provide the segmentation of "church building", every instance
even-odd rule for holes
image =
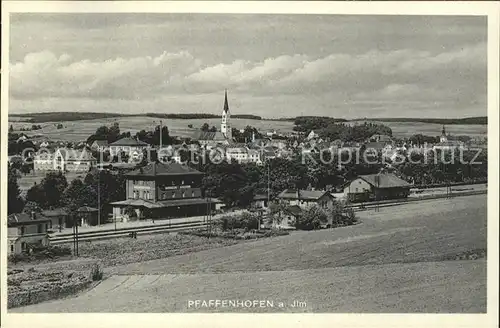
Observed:
[[[228,140],[232,140],[232,130],[229,120],[230,122],[230,115],[228,102],[227,95],[227,91],[226,89],[225,94],[224,106],[223,108],[221,126],[221,132]]]
[[[232,143],[232,130],[230,122],[230,113],[227,96],[227,91],[226,89],[225,94],[223,109],[221,117],[221,124],[220,131],[210,132],[212,131],[198,131],[193,139],[198,141],[202,146],[213,147],[218,144],[223,145],[228,145]]]

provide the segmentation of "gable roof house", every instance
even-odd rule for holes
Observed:
[[[94,150],[103,151],[108,148],[108,144],[107,140],[96,140],[89,146]]]
[[[51,221],[48,219],[40,215],[33,212],[31,215],[26,213],[19,213],[8,215],[8,254],[19,254],[23,252],[28,252],[30,249],[30,245],[35,245],[48,246],[49,242],[48,231]]]
[[[188,166],[176,163],[160,163],[154,162],[132,172],[126,174],[126,199],[121,201],[110,203],[113,207],[113,215],[115,219],[130,220],[133,216],[139,219],[144,218],[171,218],[206,215],[209,210],[215,210],[215,205],[219,202],[215,199],[204,197],[201,189],[203,173]],[[136,214],[126,213],[126,208],[132,208]]]
[[[326,191],[306,190],[284,189],[277,197],[277,199],[286,204],[291,206],[295,205],[300,206],[307,206],[311,205],[316,204],[324,208],[327,208],[333,204],[334,197],[330,193]]]
[[[351,201],[364,201],[405,198],[408,197],[411,186],[411,184],[392,173],[383,173],[379,174],[361,175],[348,183],[344,187],[344,195]]]
[[[149,144],[140,140],[135,139],[130,137],[125,137],[114,142],[109,144],[109,151],[111,156],[119,155],[123,152],[129,156],[129,161],[133,160],[139,156],[142,156],[143,151],[150,148]]]
[[[193,135],[193,140],[199,141],[200,145],[205,146],[208,148],[214,147],[219,144],[224,145],[229,145],[229,140],[219,131],[214,132],[204,131],[198,131]]]

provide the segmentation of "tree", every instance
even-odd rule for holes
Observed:
[[[312,230],[319,229],[323,225],[328,223],[328,218],[327,214],[323,209],[316,205],[305,208],[300,215],[296,219],[294,224],[297,229],[302,230]]]
[[[24,205],[24,202],[20,195],[21,194],[19,186],[17,181],[18,177],[17,172],[13,169],[9,168],[8,173],[8,188],[7,192],[8,202],[8,214],[16,213],[20,213],[23,209]]]
[[[210,127],[209,128],[209,124],[208,123],[204,123],[201,128],[201,132],[202,131],[208,132]]]
[[[117,122],[115,122],[109,130],[107,139],[108,141],[108,143],[112,143],[120,139],[120,132],[119,123]]]
[[[12,133],[14,130],[12,123],[9,128],[9,133]]]
[[[214,126],[213,126],[207,131],[212,132],[217,132],[217,128]]]
[[[116,174],[110,171],[105,170],[103,171],[92,171],[87,174],[83,182],[86,189],[75,189],[86,194],[86,201],[88,206],[99,207],[98,194],[100,199],[101,213],[101,218],[107,218],[111,210],[109,203],[116,201],[126,199],[126,180],[124,174],[120,171]]]
[[[63,197],[64,202],[69,211],[72,212],[83,206],[89,206],[93,207],[97,205],[96,204],[97,195],[93,189],[86,185],[79,179],[74,179],[68,187],[64,192]]]
[[[353,209],[349,207],[347,207],[342,203],[338,201],[334,201],[331,208],[329,210],[328,214],[331,218],[333,227],[351,225],[356,224],[357,220],[355,213]]]
[[[33,168],[33,163],[24,163],[20,168],[21,173],[23,173],[25,175],[29,174]]]
[[[62,196],[64,191],[68,185],[66,178],[61,172],[49,172],[43,180],[39,184],[35,185],[28,190],[26,200],[36,202],[40,207],[44,209],[48,209],[55,208],[63,206],[63,201]]]

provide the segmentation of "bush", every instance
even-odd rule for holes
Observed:
[[[95,264],[92,268],[91,273],[91,277],[92,281],[98,281],[102,280],[103,276],[103,272],[98,264]]]
[[[72,254],[71,248],[64,246],[45,246],[37,244],[32,244],[34,245],[29,245],[30,253],[12,254],[8,256],[8,261],[14,264],[20,262],[29,262],[35,260],[54,259],[52,258],[58,257],[67,256]]]
[[[312,206],[305,209],[300,216],[297,217],[294,224],[296,229],[303,230],[312,230],[319,229],[323,225],[328,224],[328,216],[324,210],[318,206]]]
[[[225,216],[216,221],[216,225],[223,231],[238,229],[245,229],[245,231],[248,231],[259,228],[259,218],[257,215],[247,212],[245,212],[239,217],[235,215],[229,216]]]
[[[354,211],[352,208],[346,207],[341,203],[336,202],[332,208],[329,214],[331,215],[332,219],[332,225],[333,227],[353,225],[357,222],[357,219]]]

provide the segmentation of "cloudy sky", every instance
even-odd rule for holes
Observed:
[[[228,89],[230,107],[233,114],[253,114],[265,117],[287,117],[301,115],[323,115],[348,118],[365,117],[460,117],[486,115],[487,61],[487,19],[481,17],[409,16],[269,15],[158,14],[11,14],[10,39],[10,113],[58,111],[89,111],[131,113],[154,112],[162,113],[199,112],[221,113],[224,89]]]

